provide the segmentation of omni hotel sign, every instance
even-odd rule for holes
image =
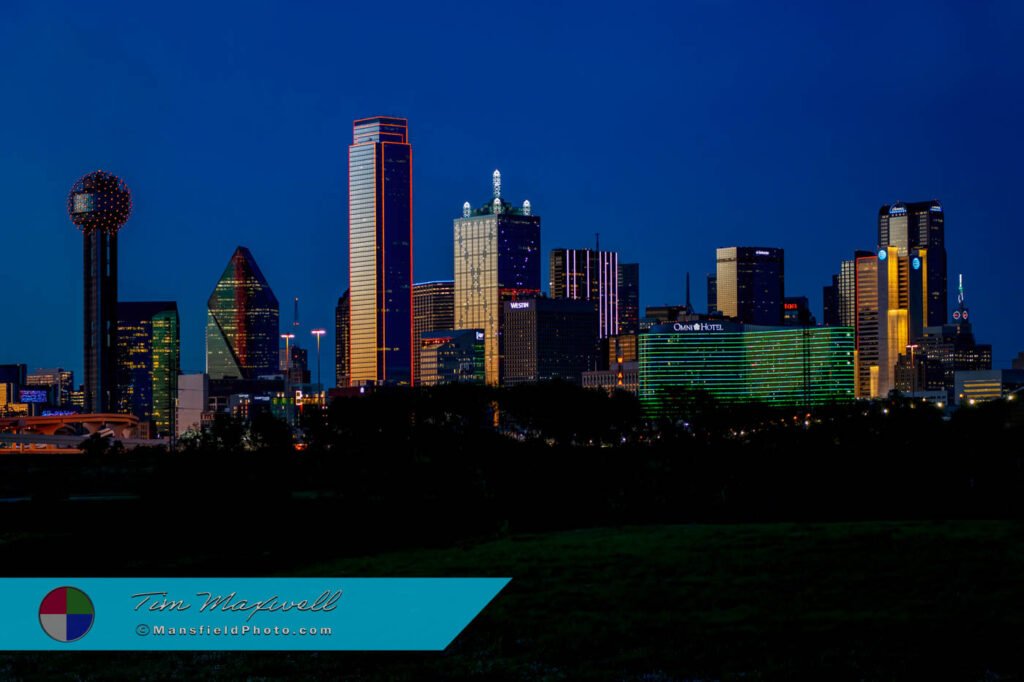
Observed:
[[[719,332],[726,331],[724,324],[720,323],[697,322],[687,323],[676,322],[672,326],[673,331],[680,332]]]

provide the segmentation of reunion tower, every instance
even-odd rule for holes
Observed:
[[[87,412],[104,413],[114,410],[114,402],[117,307],[117,234],[132,212],[131,192],[122,180],[113,174],[98,170],[84,176],[73,185],[67,201],[67,209],[72,222],[82,230],[84,238],[84,334],[85,408]]]

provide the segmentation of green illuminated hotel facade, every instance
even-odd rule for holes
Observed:
[[[658,325],[639,337],[639,396],[646,412],[655,415],[665,413],[680,395],[705,393],[722,402],[759,403],[776,406],[809,406],[848,402],[854,400],[854,329],[850,327],[772,327],[747,325],[719,320],[686,322]]]

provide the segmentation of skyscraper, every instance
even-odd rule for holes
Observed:
[[[180,366],[180,338],[178,309],[175,302],[119,302],[116,344],[117,352],[117,412],[133,414],[143,422],[150,423],[153,435],[175,434],[175,404]]]
[[[840,316],[839,275],[834,274],[830,284],[823,287],[823,326],[840,326]]]
[[[620,320],[619,291],[619,273],[618,256],[617,252],[586,249],[571,249],[558,248],[550,251],[550,279],[551,297],[555,299],[588,300],[595,306],[598,316],[598,339],[618,334]]]
[[[349,148],[349,198],[350,384],[377,383],[411,384],[413,363],[412,279],[413,275],[412,224],[412,153],[406,119],[378,116],[354,121],[353,144]]]
[[[912,249],[918,249],[918,255],[923,261],[923,290],[922,326],[937,326],[945,324],[947,320],[947,256],[944,243],[944,212],[939,200],[921,202],[897,202],[892,205],[883,205],[878,212],[878,249],[896,247],[899,256],[908,257]]]
[[[501,333],[504,302],[537,295],[541,289],[540,238],[541,218],[533,213],[529,201],[524,201],[521,208],[515,207],[501,197],[501,173],[495,169],[492,177],[494,198],[475,211],[466,201],[461,218],[454,219],[455,329],[483,329],[485,336],[485,375],[487,384],[496,385],[501,381]]]
[[[422,334],[429,331],[454,330],[454,280],[437,281],[418,283],[413,286],[414,332],[414,347],[418,350],[414,355],[414,376],[416,384],[420,383],[420,354]]]
[[[638,334],[640,327],[640,268],[639,263],[620,263],[618,270],[619,327],[618,334]]]
[[[864,252],[855,257],[855,285],[856,327],[855,331],[856,396],[860,398],[879,397],[880,320],[879,311],[879,259],[873,254]]]
[[[515,301],[507,301],[504,305],[505,347],[502,383],[506,385],[558,380],[580,384],[584,372],[595,369],[598,363],[597,312],[587,301],[537,297]]]
[[[710,314],[718,312],[717,297],[717,274],[707,274],[706,280],[707,294],[707,313]]]
[[[724,316],[734,318],[743,323],[758,325],[780,325],[783,319],[784,275],[784,250],[780,248],[758,247],[729,247],[717,249],[716,298],[717,310],[722,312]]]
[[[338,300],[335,313],[335,340],[336,386],[340,388],[349,386],[349,334],[350,320],[349,293],[347,289]]]
[[[209,299],[206,335],[206,356],[207,372],[212,380],[235,378],[253,380],[262,376],[279,374],[279,303],[248,249],[239,245],[233,254]]]
[[[85,407],[88,412],[102,413],[110,411],[115,401],[115,347],[117,304],[117,256],[118,232],[131,215],[132,201],[130,190],[120,178],[100,170],[82,177],[73,185],[67,200],[67,210],[72,222],[82,230],[84,239],[84,331]]]

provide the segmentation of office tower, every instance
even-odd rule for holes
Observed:
[[[443,280],[413,284],[414,341],[417,351],[414,355],[414,378],[418,385],[420,376],[421,339],[424,332],[439,330],[453,330],[455,325],[454,304],[454,280]]]
[[[116,378],[117,412],[136,415],[140,421],[151,425],[149,434],[158,436],[175,434],[175,404],[180,363],[180,326],[176,302],[119,302],[117,310],[117,330],[116,341],[117,357]]]
[[[50,387],[54,406],[67,407],[71,405],[71,394],[74,390],[74,376],[72,371],[61,368],[40,368],[28,374],[27,383],[31,385]]]
[[[292,386],[310,383],[311,376],[308,366],[308,351],[297,344],[290,344],[283,348],[279,348],[279,371],[287,377],[288,384]]]
[[[464,329],[466,330],[426,330],[420,336],[419,366],[421,374],[416,383],[426,386],[454,383],[483,383],[485,379],[484,370],[484,330]]]
[[[117,255],[118,233],[131,214],[132,202],[130,190],[120,178],[100,170],[84,176],[73,185],[67,200],[67,210],[72,222],[83,232],[84,244],[84,338],[85,404],[87,412],[108,413],[114,406],[116,354],[115,346],[117,303]]]
[[[28,379],[27,366],[24,364],[5,364],[0,366],[0,383],[12,384],[12,396],[17,396],[18,390],[28,384]]]
[[[0,366],[0,415],[28,414],[28,406],[20,402],[20,394],[27,384],[27,366],[23,364],[6,364]]]
[[[857,326],[857,293],[856,284],[857,278],[856,263],[858,258],[874,257],[874,253],[870,251],[856,250],[852,259],[841,261],[838,279],[838,291],[839,325],[844,326]]]
[[[966,302],[961,275],[958,282],[957,308],[953,312],[953,324],[949,324],[924,328],[922,336],[913,340],[909,353],[900,356],[900,363],[915,365],[919,358],[923,358],[929,363],[933,363],[938,369],[942,388],[946,390],[948,402],[956,402],[955,377],[958,372],[983,371],[992,369],[992,345],[977,343],[973,332],[972,319]]]
[[[923,291],[922,326],[940,326],[947,322],[947,257],[944,240],[944,212],[939,200],[921,202],[897,202],[892,205],[884,205],[878,210],[878,249],[894,247],[900,257],[908,257],[912,249],[918,249],[923,262]]]
[[[905,353],[909,345],[921,336],[926,318],[925,311],[927,306],[926,275],[928,268],[928,255],[925,249],[911,248],[902,253],[897,245],[878,250],[878,256],[879,361],[879,396],[883,397],[895,388],[894,369],[901,354]]]
[[[208,301],[208,312],[206,332],[206,371],[211,380],[232,379],[256,380],[261,376],[279,375],[279,308],[278,301],[247,247],[239,246],[234,252]]]
[[[660,325],[639,336],[639,399],[648,414],[654,416],[672,413],[689,394],[704,393],[723,403],[759,403],[776,406],[809,406],[848,402],[854,398],[854,333],[849,327],[820,327],[806,328],[751,326],[724,320],[712,322],[675,323]]]
[[[603,339],[619,333],[620,322],[618,254],[614,252],[586,249],[558,249],[550,251],[550,289],[552,299],[590,300],[598,312],[597,338]]]
[[[579,384],[584,371],[597,369],[598,351],[596,332],[598,322],[597,312],[589,302],[566,299],[537,298],[506,302],[504,306],[505,350],[503,386],[558,379]]]
[[[809,301],[806,296],[788,296],[784,298],[783,309],[784,325],[789,326],[813,326],[817,323],[810,310]]]
[[[353,142],[349,148],[349,289],[350,294],[349,371],[351,384],[411,384],[413,368],[412,286],[413,278],[412,203],[412,155],[406,119],[378,116],[354,121]]]
[[[349,304],[349,293],[347,289],[338,300],[335,312],[335,360],[336,386],[340,388],[349,386],[349,352],[348,354],[350,313]]]
[[[177,400],[176,404],[175,435],[180,436],[190,430],[197,431],[202,428],[204,414],[208,414],[210,389],[209,377],[206,373],[180,374],[178,381]]]
[[[874,254],[866,253],[855,258],[856,353],[856,363],[857,373],[856,396],[860,398],[868,398],[879,397],[879,353],[880,333],[879,300],[879,260]]]
[[[717,249],[716,296],[716,308],[725,316],[746,324],[769,325],[780,325],[783,319],[784,275],[784,250],[780,248],[756,247],[729,247]]]
[[[717,274],[707,274],[707,313],[710,315],[718,311],[717,300]]]
[[[823,326],[838,326],[842,323],[840,322],[839,287],[839,275],[832,275],[831,284],[824,286],[822,291],[823,295]]]
[[[618,269],[619,330],[617,334],[638,334],[640,327],[640,268],[639,263],[620,263]]]
[[[461,218],[454,219],[455,329],[483,329],[485,336],[485,372],[487,385],[500,384],[502,373],[502,319],[504,302],[538,295],[541,290],[540,236],[541,218],[533,213],[529,201],[524,201],[522,207],[514,207],[501,197],[501,175],[496,169],[493,175],[493,199],[475,211],[466,201]]]

